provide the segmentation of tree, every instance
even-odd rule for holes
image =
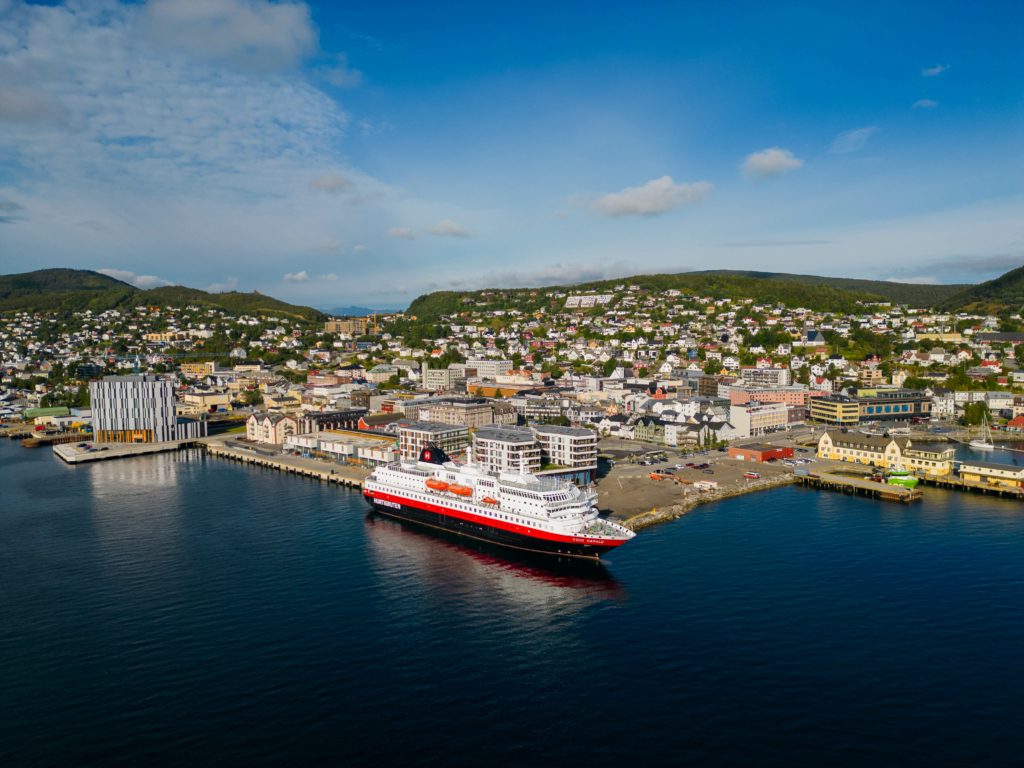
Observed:
[[[258,389],[252,389],[245,392],[242,399],[243,403],[249,406],[255,406],[263,404],[263,393]]]
[[[724,368],[720,360],[715,359],[707,360],[703,370],[708,375],[714,375],[720,372]]]
[[[981,401],[966,404],[964,411],[964,424],[969,426],[974,425],[981,424],[983,419],[991,421],[991,416],[986,402]]]
[[[605,377],[610,377],[614,372],[618,366],[618,360],[612,358],[604,362],[604,373]]]

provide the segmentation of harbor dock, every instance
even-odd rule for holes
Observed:
[[[920,500],[922,496],[921,491],[900,486],[877,482],[825,472],[816,472],[803,475],[796,475],[795,480],[804,485],[824,490],[829,490],[856,495],[863,495],[882,500],[906,503]]]

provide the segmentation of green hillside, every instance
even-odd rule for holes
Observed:
[[[325,314],[313,308],[293,305],[261,294],[233,292],[213,294],[201,290],[179,286],[171,286],[142,290],[123,282],[90,270],[49,269],[28,273],[0,276],[0,312],[25,311],[81,311],[87,309],[97,312],[140,305],[181,307],[187,304],[222,310],[234,314],[274,314],[321,322],[327,318]]]
[[[637,285],[649,291],[679,290],[684,293],[719,298],[750,298],[760,303],[783,302],[792,307],[801,306],[816,310],[843,312],[854,312],[858,301],[884,301],[881,295],[865,291],[849,290],[825,284],[809,284],[741,275],[705,273],[683,273],[660,275],[643,275],[620,279],[574,284],[570,289],[575,292],[592,289],[602,292],[614,293],[617,285]],[[570,290],[564,287],[546,287],[537,291],[537,297],[524,297],[524,289],[458,292],[442,291],[420,296],[411,303],[407,313],[427,322],[445,314],[453,314],[465,311],[477,302],[486,300],[491,308],[499,309],[505,306],[549,306],[551,300],[544,295],[553,291],[562,292]]]
[[[896,303],[920,307],[933,306],[973,286],[962,284],[936,285],[924,285],[846,278],[841,278],[794,274],[752,271],[722,270],[707,270],[688,274],[733,276],[775,280],[785,282],[794,282],[809,285],[825,285],[853,291],[860,291],[877,295]]]
[[[966,308],[993,311],[1011,307],[1019,310],[1024,304],[1024,265],[1006,273],[998,278],[968,287],[943,301],[941,307],[947,310],[958,310]]]

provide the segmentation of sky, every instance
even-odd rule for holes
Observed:
[[[60,266],[99,270],[142,287],[178,284],[214,291],[253,290],[322,309],[352,304],[397,309],[428,290],[552,285],[646,273],[716,269],[747,269],[927,283],[980,282],[1024,264],[1024,8],[1020,2],[697,3],[299,3],[258,0],[92,0],[42,5],[0,0],[0,274]]]

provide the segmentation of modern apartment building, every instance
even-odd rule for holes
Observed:
[[[162,379],[153,373],[141,375],[109,376],[100,381],[90,381],[89,388],[94,438],[97,442],[161,442],[199,438],[206,435],[206,423],[176,417],[173,383],[170,379]]]
[[[836,395],[831,396],[811,398],[809,415],[812,420],[840,426],[856,425],[860,419],[860,403],[854,399]]]
[[[572,470],[572,479],[576,482],[586,483],[592,481],[597,468],[598,438],[596,433],[590,429],[555,426],[536,426],[530,427],[540,446],[544,463],[564,469]]]
[[[493,410],[490,402],[482,398],[444,398],[420,409],[420,418],[439,423],[462,426],[473,429],[493,423]]]
[[[217,363],[210,361],[205,362],[189,363],[181,363],[180,370],[182,376],[189,379],[200,379],[211,375],[215,375],[218,370]]]
[[[792,382],[791,370],[787,368],[767,367],[769,368],[743,366],[740,370],[741,377],[748,385],[758,387],[780,387],[789,386]]]
[[[528,429],[504,428],[492,427],[478,429],[473,436],[473,448],[474,460],[490,471],[501,472],[514,472],[525,471],[533,473],[540,471],[542,464],[542,454],[540,445],[534,435]]]
[[[784,403],[795,406],[807,407],[812,393],[808,388],[802,385],[765,387],[739,386],[730,386],[729,399],[731,404],[742,404],[750,402],[769,402]]]
[[[788,428],[790,407],[784,403],[750,403],[739,405],[733,405],[730,410],[729,422],[733,425],[736,431],[735,437],[739,439],[766,435],[775,432],[783,431]]]
[[[426,421],[400,424],[398,428],[399,439],[398,444],[399,451],[405,459],[417,459],[426,443],[432,443],[453,458],[460,458],[459,454],[469,443],[469,433],[467,427]]]
[[[371,322],[370,318],[364,317],[358,317],[339,320],[330,320],[325,323],[325,333],[338,334],[349,334],[353,336],[358,336],[365,335],[369,324]]]
[[[507,374],[512,370],[513,364],[511,360],[491,359],[472,359],[466,362],[467,368],[475,368],[477,377],[493,379],[497,376]]]

